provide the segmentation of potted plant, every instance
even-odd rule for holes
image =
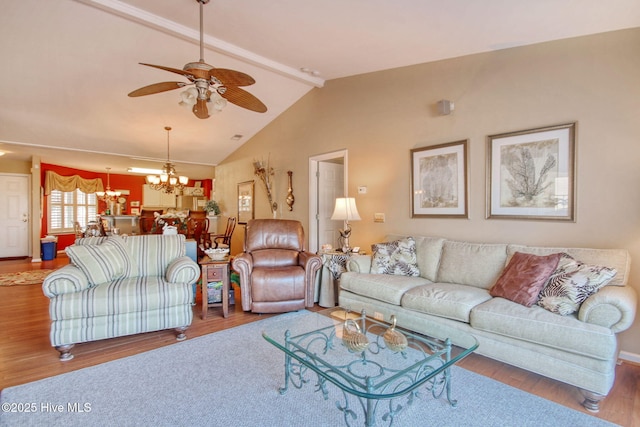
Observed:
[[[207,212],[208,216],[216,216],[220,215],[221,211],[219,206],[217,202],[214,200],[207,200],[204,209]]]
[[[208,232],[211,233],[217,233],[217,221],[218,217],[221,213],[221,210],[218,204],[215,200],[207,200],[204,209],[207,213],[209,221],[209,225]]]

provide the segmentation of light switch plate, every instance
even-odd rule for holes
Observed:
[[[383,213],[374,213],[374,222],[383,223],[385,222],[385,214]]]
[[[358,189],[358,194],[366,194],[367,192],[367,187],[365,186],[359,186]]]

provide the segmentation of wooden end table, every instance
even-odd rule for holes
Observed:
[[[224,260],[213,260],[206,255],[199,260],[202,273],[201,278],[202,300],[202,319],[206,319],[209,307],[218,307],[222,306],[223,314],[224,319],[228,317],[230,282],[230,264],[228,255]],[[207,284],[211,282],[222,282],[222,302],[209,303],[208,299]]]

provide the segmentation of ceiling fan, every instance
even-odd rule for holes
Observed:
[[[192,106],[193,113],[200,119],[205,119],[209,117],[209,109],[207,103],[211,103],[215,111],[221,111],[228,101],[239,106],[256,112],[263,113],[267,111],[267,107],[256,97],[238,86],[248,86],[254,84],[255,80],[250,76],[244,73],[230,69],[216,68],[204,62],[203,6],[211,0],[196,0],[200,6],[200,61],[188,63],[181,69],[143,63],[139,64],[179,74],[188,79],[190,83],[182,82],[165,82],[157,83],[134,90],[127,96],[136,97],[159,93],[194,85],[181,93],[181,105]]]

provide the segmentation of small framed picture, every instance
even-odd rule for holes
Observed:
[[[412,217],[439,217],[468,218],[467,167],[467,140],[453,142],[415,149],[411,150],[411,209]]]
[[[254,218],[254,180],[239,183],[237,188],[238,204],[238,224],[246,224],[249,220]]]
[[[489,136],[488,140],[487,193],[487,218],[575,221],[575,138],[576,122],[559,125]]]
[[[131,201],[130,204],[131,207],[140,207],[140,201]]]
[[[140,211],[139,208],[132,208],[130,209],[131,215],[140,215]]]

